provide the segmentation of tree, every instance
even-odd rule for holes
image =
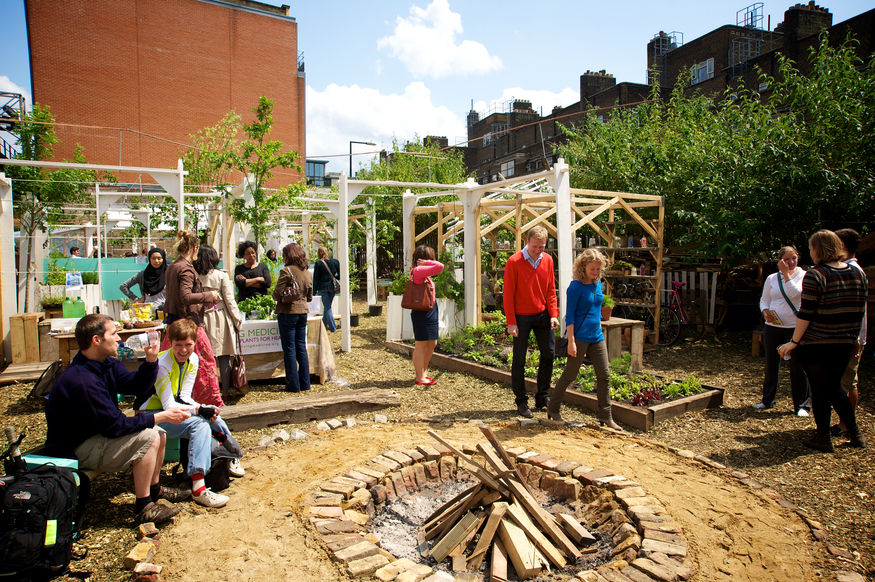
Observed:
[[[742,89],[728,91],[716,103],[707,96],[684,97],[680,82],[666,103],[655,89],[650,102],[633,109],[617,108],[607,123],[602,123],[591,113],[579,127],[565,130],[569,142],[556,151],[570,163],[573,187],[662,195],[666,197],[667,239],[671,244],[697,243],[705,256],[722,257],[732,264],[765,259],[778,247],[791,243],[804,248],[807,235],[820,228],[854,224],[859,230],[861,218],[875,214],[875,150],[873,142],[875,111],[875,74],[854,53],[852,40],[831,49],[825,35],[811,55],[813,70],[808,77],[801,75],[790,60],[780,57],[780,78],[764,78],[770,97]]]
[[[282,152],[283,142],[268,139],[273,123],[272,113],[274,101],[262,95],[256,107],[251,110],[256,116],[255,122],[243,124],[243,129],[249,139],[241,143],[239,152],[230,150],[221,156],[223,168],[240,171],[244,177],[251,176],[248,187],[251,198],[250,202],[243,198],[233,200],[228,206],[230,214],[238,221],[251,226],[257,243],[264,247],[271,222],[271,218],[278,209],[290,203],[302,193],[306,187],[303,181],[275,191],[265,190],[265,183],[272,178],[276,168],[285,168],[302,173],[302,168],[296,162],[298,155],[295,151]],[[224,189],[229,190],[225,184]]]

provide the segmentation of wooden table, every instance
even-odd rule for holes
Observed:
[[[78,346],[75,339],[75,334],[71,333],[54,334],[54,337],[58,340],[59,344],[60,359],[64,368],[70,365],[71,358],[71,352],[78,352]],[[135,328],[133,329],[118,329],[117,331],[123,342],[129,337],[137,334],[144,333],[157,328]],[[160,332],[163,328],[156,330]]]
[[[605,336],[609,361],[620,356],[622,352],[622,340],[623,330],[627,328],[631,328],[631,339],[629,352],[632,354],[631,365],[631,370],[639,371],[643,369],[644,321],[611,317],[610,319],[601,323],[603,332]]]
[[[322,322],[322,316],[309,316],[307,327],[307,349],[310,374],[319,378],[319,383],[324,383],[331,377],[336,374],[336,366],[333,349],[327,331]],[[249,380],[258,380],[285,377],[285,368],[283,354],[279,345],[278,337],[263,338],[276,347],[266,351],[260,350],[256,353],[249,353],[245,331],[247,326],[244,324],[242,335],[244,339],[243,346],[243,354]],[[265,322],[277,326],[276,321]]]
[[[389,290],[391,283],[385,283],[381,282],[377,284],[377,300],[387,300],[388,296]]]

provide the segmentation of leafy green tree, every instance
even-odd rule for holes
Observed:
[[[829,46],[825,35],[811,55],[813,70],[807,77],[799,73],[791,60],[780,57],[780,78],[761,78],[768,86],[768,97],[742,89],[728,91],[717,102],[706,96],[685,97],[680,83],[666,102],[654,91],[650,102],[633,109],[617,108],[607,123],[600,123],[592,113],[578,127],[565,130],[569,142],[556,150],[571,166],[573,187],[652,194],[666,196],[666,232],[668,244],[697,243],[705,256],[726,258],[731,264],[763,259],[783,244],[803,245],[808,234],[819,228],[858,224],[875,213],[875,150],[872,146],[875,114],[875,78],[871,64],[864,65],[854,52],[851,39],[835,49]]]
[[[285,168],[302,173],[302,167],[297,163],[298,153],[294,151],[283,152],[283,143],[269,138],[273,123],[272,113],[274,101],[262,95],[256,107],[251,110],[255,115],[255,121],[243,124],[243,129],[249,139],[241,143],[239,151],[228,151],[221,155],[222,167],[228,170],[237,170],[245,176],[253,176],[248,187],[252,197],[250,204],[243,198],[232,200],[227,208],[235,220],[252,226],[256,241],[264,247],[271,224],[271,219],[278,209],[291,203],[305,191],[306,186],[303,180],[280,190],[272,191],[265,189],[265,184],[273,177],[275,168]]]

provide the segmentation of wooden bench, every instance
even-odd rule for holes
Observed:
[[[761,351],[763,331],[761,330],[755,330],[752,334],[752,342],[751,355],[754,357],[758,357],[762,356]]]

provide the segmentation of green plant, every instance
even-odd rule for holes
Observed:
[[[609,364],[610,372],[617,374],[628,374],[631,368],[631,354],[625,353],[620,356],[620,357],[612,359]]]
[[[590,392],[594,389],[596,380],[594,369],[590,366],[581,366],[577,376],[576,382],[580,387],[581,391],[586,393]]]
[[[241,312],[245,315],[257,310],[259,319],[276,319],[275,309],[276,303],[272,296],[268,295],[261,295],[252,297],[240,302],[238,306]]]
[[[99,284],[99,274],[96,272],[83,272],[82,275],[83,284]]]
[[[616,270],[623,270],[627,269],[631,270],[634,269],[633,265],[625,261],[620,260],[614,263],[613,268]]]
[[[40,298],[40,305],[45,308],[59,307],[63,305],[64,297],[49,296]]]
[[[608,295],[603,295],[602,307],[609,307],[613,308],[615,305],[615,301]]]
[[[121,306],[122,310],[128,310],[131,308],[132,302],[130,298],[124,297],[121,301]]]
[[[432,277],[435,287],[436,298],[442,298],[449,299],[455,302],[458,310],[461,311],[464,309],[464,283],[456,281],[452,256],[449,252],[445,251],[440,254],[439,261],[444,264],[444,268],[442,272]]]
[[[393,273],[393,280],[388,290],[395,295],[400,296],[404,294],[409,277],[409,272],[402,270],[398,270]]]
[[[49,261],[44,279],[44,284],[53,286],[66,285],[66,273],[71,271],[64,267],[58,267],[58,260],[66,257],[61,257],[59,258],[54,258]]]

